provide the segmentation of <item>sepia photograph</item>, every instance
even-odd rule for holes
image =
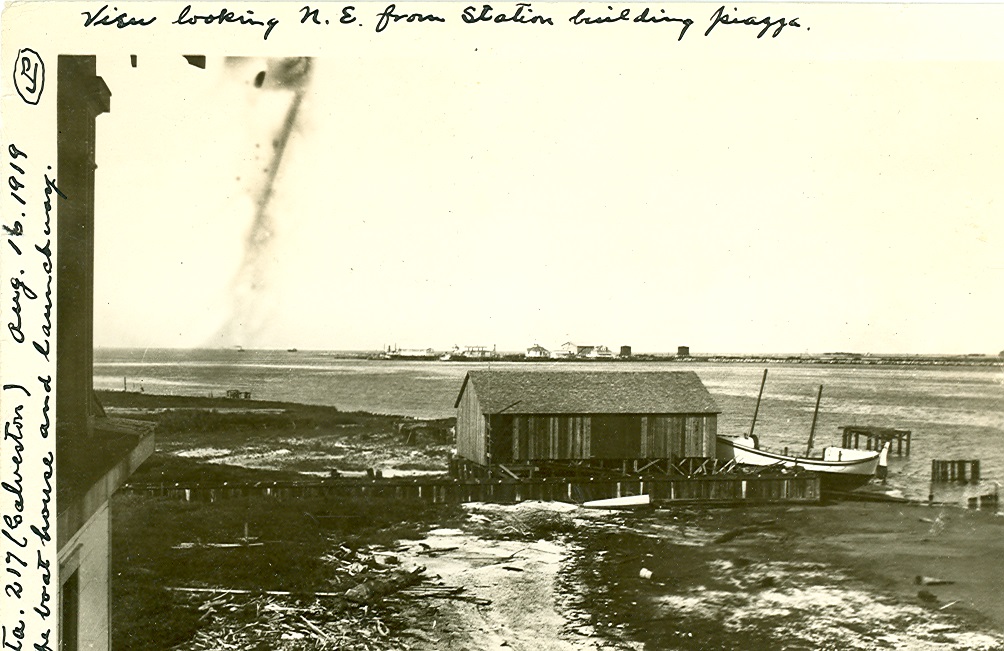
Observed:
[[[577,650],[1004,650],[1004,521],[998,499],[1004,475],[1004,187],[1004,50],[980,27],[969,39],[958,25],[979,15],[972,6],[525,3],[465,5],[446,2],[409,5],[375,3],[232,7],[78,3],[71,20],[81,30],[104,29],[101,43],[33,50],[5,35],[4,74],[18,89],[3,101],[51,112],[52,165],[5,130],[7,174],[39,201],[4,204],[4,355],[45,363],[25,381],[3,369],[5,599],[22,613],[3,624],[4,648],[28,650],[27,622],[37,613],[52,651]],[[28,526],[30,456],[39,444],[55,446],[52,547],[46,492],[40,526]],[[19,583],[30,544],[58,557],[37,599]],[[41,426],[14,405],[44,397]]]

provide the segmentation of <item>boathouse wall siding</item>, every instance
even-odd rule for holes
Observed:
[[[487,464],[486,445],[486,439],[487,427],[486,418],[482,413],[474,386],[468,385],[459,400],[456,428],[457,452],[459,456],[483,465]]]
[[[506,418],[491,417],[492,428],[494,460],[499,462],[510,461],[607,459],[670,459],[684,457],[714,457],[718,416],[705,414],[691,415],[581,415],[517,415]]]
[[[692,414],[688,415],[645,416],[641,417],[641,441],[640,458],[711,457],[715,456],[717,430],[717,414]]]

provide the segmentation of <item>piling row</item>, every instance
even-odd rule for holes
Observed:
[[[944,460],[932,459],[931,478],[931,483],[978,483],[980,479],[980,460]]]
[[[499,503],[516,503],[529,500],[581,503],[587,501],[647,494],[654,503],[755,503],[818,502],[820,498],[819,476],[805,474],[769,476],[714,476],[694,478],[652,478],[625,480],[586,478],[567,479],[551,478],[512,481],[506,480],[410,479],[403,478],[343,479],[318,482],[286,482],[270,484],[174,485],[125,485],[120,492],[151,497],[165,497],[189,501],[212,502],[225,499],[253,497],[277,499],[295,499],[307,497],[323,497],[331,499],[385,498],[443,503],[488,502]]]

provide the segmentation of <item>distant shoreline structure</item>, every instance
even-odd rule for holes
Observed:
[[[685,364],[705,363],[742,364],[761,364],[768,363],[791,364],[865,366],[1004,366],[1004,358],[989,356],[878,356],[834,357],[823,355],[700,355],[678,356],[671,353],[655,354],[635,354],[630,357],[594,358],[573,357],[540,359],[517,353],[500,353],[490,361],[499,363],[512,362],[524,362],[566,364],[620,363],[627,364],[642,362],[659,362]],[[467,362],[488,361],[461,357],[445,359],[440,357],[440,362]],[[428,359],[413,359],[409,361],[433,361]]]
[[[326,350],[237,348],[151,348],[102,346],[95,350],[155,350],[232,352],[243,361],[249,353],[305,356],[320,355],[334,359],[452,363],[474,363],[478,362],[509,363],[589,364],[600,363],[628,364],[642,362],[657,362],[679,364],[713,363],[718,364],[784,364],[870,366],[951,366],[1004,367],[1004,355],[980,354],[891,354],[845,353],[791,354],[781,353],[759,354],[729,353],[725,354],[693,352],[687,355],[669,352],[659,353],[634,353],[630,356],[619,356],[595,358],[573,356],[553,358],[534,357],[521,352],[490,351],[481,358],[440,352],[434,349],[418,349],[419,354],[411,355],[407,354],[387,355],[386,351],[374,350]]]

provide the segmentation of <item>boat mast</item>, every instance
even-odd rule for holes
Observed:
[[[767,376],[767,369],[764,369],[761,385],[758,396],[755,409],[749,434],[752,438],[758,414]]]
[[[814,431],[815,431],[823,386],[821,384],[818,391],[809,437],[806,452],[806,456],[809,456],[813,446]]]

